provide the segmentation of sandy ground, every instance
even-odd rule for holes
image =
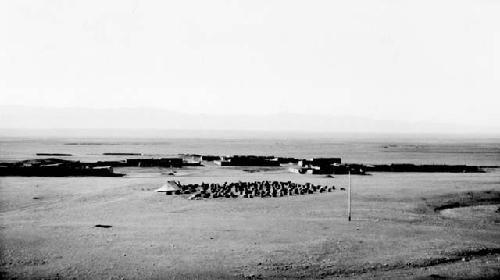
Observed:
[[[123,178],[0,178],[0,220],[1,278],[98,279],[229,279],[250,278],[279,279],[283,278],[324,279],[350,278],[355,279],[384,278],[433,279],[493,279],[500,276],[500,215],[496,212],[500,190],[500,173],[496,171],[484,174],[376,174],[369,176],[353,176],[353,222],[346,219],[346,193],[338,190],[333,193],[277,198],[187,200],[183,197],[166,196],[153,191],[168,179],[168,170],[151,168],[116,170],[130,175]],[[186,183],[269,180],[308,182],[346,187],[347,176],[330,177],[291,174],[280,168],[252,173],[233,168],[206,167],[180,170],[176,180]],[[470,207],[433,211],[438,205],[457,202]],[[95,228],[97,224],[111,225],[111,228]]]

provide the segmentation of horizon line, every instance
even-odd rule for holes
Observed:
[[[500,133],[482,133],[448,132],[444,133],[432,132],[360,132],[340,131],[336,132],[328,131],[324,131],[274,130],[260,130],[250,129],[246,130],[222,129],[173,129],[151,128],[0,128],[0,137],[5,138],[105,138],[148,139],[190,138],[194,139],[215,138],[245,138],[249,139],[254,138],[302,138],[313,137],[321,139],[329,138],[338,139],[351,137],[357,139],[363,138],[372,139],[388,138],[415,139],[427,139],[431,138],[444,139],[476,139],[480,140],[493,139],[500,139]],[[155,133],[165,133],[162,135],[123,135],[136,132]],[[82,136],[81,133],[89,133],[95,135]],[[67,133],[74,133],[77,135],[67,135]],[[168,132],[172,135],[163,135]],[[252,137],[248,134],[257,134]],[[121,135],[111,135],[117,133]]]

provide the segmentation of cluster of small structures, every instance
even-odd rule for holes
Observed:
[[[202,166],[204,162],[212,162],[217,165],[224,167],[235,166],[279,167],[283,165],[298,164],[301,168],[296,170],[297,173],[326,174],[347,174],[348,169],[347,165],[341,165],[341,158],[316,158],[309,160],[290,157],[261,156],[255,155],[244,155],[222,156],[210,155],[188,154],[180,154],[179,157],[161,158],[132,158],[116,161],[98,161],[96,164],[101,166],[106,165],[118,167],[119,166],[157,167],[173,167],[194,166]],[[106,153],[103,155],[124,155],[128,153]],[[356,174],[356,170],[353,170],[352,174]]]
[[[303,159],[298,161],[298,167],[295,168],[293,167],[288,170],[294,173],[305,174],[348,174],[349,172],[352,174],[365,174],[365,169],[363,165],[357,164],[342,164],[341,158],[314,158],[309,160]]]
[[[215,161],[216,164],[222,166],[280,166],[280,162],[273,156],[252,156],[254,155],[244,156],[237,155],[230,157],[223,157],[219,160]]]
[[[260,156],[258,155],[239,155],[227,156],[211,155],[189,154],[179,154],[184,159],[190,159],[193,161],[200,161],[212,162],[220,166],[279,166],[282,164],[297,164],[299,161],[299,159],[291,157]]]
[[[0,163],[0,176],[124,176],[113,172],[113,167],[153,167],[180,168],[188,166],[201,166],[205,163],[212,163],[222,167],[231,166],[244,166],[273,167],[288,166],[290,172],[301,174],[356,174],[363,175],[367,172],[436,172],[459,173],[477,173],[484,172],[482,166],[452,165],[427,165],[405,164],[389,164],[369,165],[349,163],[342,163],[341,158],[324,158],[300,159],[289,157],[283,157],[248,155],[220,156],[213,155],[181,154],[177,157],[148,158],[140,153],[103,153],[107,156],[139,155],[143,157],[101,161],[89,163],[83,163],[79,161],[64,160],[55,158],[27,160],[13,163]],[[70,154],[54,153],[38,153],[37,156],[71,156]]]
[[[320,193],[331,192],[336,189],[335,186],[314,185],[310,183],[300,184],[294,183],[290,181],[286,182],[274,181],[238,182],[230,183],[226,182],[222,184],[211,183],[191,184],[187,184],[183,185],[175,181],[168,181],[166,185],[155,191],[160,192],[164,192],[168,195],[191,195],[189,199],[216,198],[256,198],[279,197]],[[345,190],[343,187],[341,190]]]

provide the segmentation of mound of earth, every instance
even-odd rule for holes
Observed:
[[[440,212],[442,215],[449,218],[465,220],[489,220],[493,221],[500,222],[500,214],[497,210],[500,205],[478,205],[476,206],[471,206],[445,209]]]

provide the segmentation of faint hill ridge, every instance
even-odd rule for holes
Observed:
[[[487,127],[487,125],[469,126],[453,124],[445,124],[425,122],[412,122],[392,120],[376,120],[364,117],[348,116],[328,116],[316,114],[282,113],[263,115],[235,115],[182,113],[156,108],[125,108],[105,109],[83,108],[53,108],[14,106],[2,106],[0,110],[0,129],[13,129],[18,130],[29,129],[48,130],[72,129],[103,130],[109,129],[122,130],[152,130],[233,131],[258,131],[281,132],[314,133],[376,133],[388,134],[395,133],[418,134],[435,133],[500,135],[500,128]]]

